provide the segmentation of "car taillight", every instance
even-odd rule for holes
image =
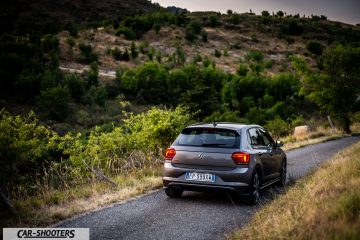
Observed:
[[[248,164],[250,160],[250,154],[241,152],[235,152],[232,154],[232,158],[237,165],[239,165]]]
[[[173,148],[168,148],[166,151],[165,156],[165,160],[172,160],[176,154],[176,150]]]

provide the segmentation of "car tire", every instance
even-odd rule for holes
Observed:
[[[250,185],[249,194],[246,199],[246,203],[249,205],[255,205],[259,203],[260,201],[260,191],[261,181],[259,171],[255,171],[255,172],[252,177],[251,183]]]
[[[277,183],[278,186],[280,187],[284,187],[286,185],[287,171],[287,165],[285,160],[284,160],[281,165],[281,167],[279,171],[280,173],[280,178],[278,182]]]
[[[182,196],[183,190],[181,187],[167,187],[166,189],[165,187],[165,192],[168,197],[173,198],[180,198]]]

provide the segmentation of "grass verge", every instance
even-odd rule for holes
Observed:
[[[359,142],[339,153],[310,175],[302,179],[292,187],[284,194],[279,196],[271,203],[258,211],[249,224],[244,228],[233,233],[228,239],[360,239],[360,142]]]
[[[111,180],[117,183],[117,187],[113,187],[107,183],[103,182],[97,182],[63,190],[46,190],[43,194],[32,197],[20,197],[12,202],[17,212],[16,216],[5,212],[0,212],[0,227],[14,227],[18,226],[25,227],[32,227],[45,226],[73,216],[82,213],[99,208],[104,206],[131,198],[145,193],[151,190],[162,187],[161,175],[162,169],[159,165],[158,167],[148,168],[143,169],[124,175],[120,175]]]

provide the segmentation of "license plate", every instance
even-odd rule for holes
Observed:
[[[214,174],[204,173],[187,172],[185,175],[185,179],[188,180],[198,181],[209,182],[215,182],[215,176]]]

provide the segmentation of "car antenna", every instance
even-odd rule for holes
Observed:
[[[215,119],[214,117],[213,124],[214,129],[215,128],[217,124],[215,120]]]

